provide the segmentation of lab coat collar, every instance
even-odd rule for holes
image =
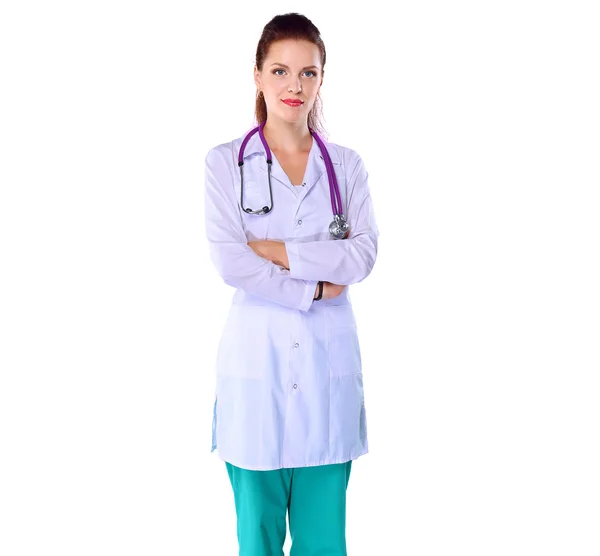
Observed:
[[[305,185],[306,193],[317,182],[326,171],[325,162],[317,141],[313,138],[313,142],[309,154],[305,177]],[[261,169],[264,173],[266,179],[267,173],[266,153],[258,132],[256,132],[249,140],[244,150],[244,160],[258,152],[262,157],[260,164]],[[299,184],[291,184],[288,177],[278,161],[275,154],[271,151],[272,161],[271,172],[271,176],[279,181],[292,190]],[[332,145],[320,136],[327,149],[333,165],[341,165],[336,147]],[[251,129],[236,141],[238,152],[244,138]]]

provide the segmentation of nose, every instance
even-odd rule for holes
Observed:
[[[289,92],[294,92],[298,93],[301,92],[301,85],[300,80],[301,79],[297,78],[291,81],[288,87]]]

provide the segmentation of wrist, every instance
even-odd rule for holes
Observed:
[[[323,281],[319,281],[316,290],[315,295],[312,300],[321,300],[323,295],[324,282]]]

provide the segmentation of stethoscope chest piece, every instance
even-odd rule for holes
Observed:
[[[329,224],[329,231],[335,239],[345,239],[349,232],[349,226],[343,214],[336,214],[333,221]]]

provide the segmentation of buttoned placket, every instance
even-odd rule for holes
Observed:
[[[294,453],[294,433],[297,429],[298,425],[297,421],[299,414],[297,405],[302,385],[302,378],[301,371],[305,363],[305,359],[303,350],[304,344],[304,339],[302,336],[302,316],[298,310],[297,312],[291,315],[289,355],[289,373],[285,381],[286,399],[286,404],[284,428],[281,465],[285,467],[287,464],[287,458],[294,458],[297,454]]]
[[[301,387],[301,373],[303,366],[303,362],[304,355],[301,336],[302,330],[302,315],[298,311],[293,317],[293,324],[291,334],[292,343],[290,361],[290,381],[292,394],[298,394]],[[296,186],[290,182],[290,186],[296,195],[298,200],[294,216],[294,220],[292,228],[296,237],[303,235],[301,211],[302,204],[307,192],[304,181],[301,186]]]
[[[292,387],[296,392],[298,389],[298,373],[301,367],[298,363],[301,359],[299,351],[300,345],[298,339],[300,335],[302,321],[302,317],[298,312],[294,316],[294,328],[293,333],[295,336],[295,340],[293,346],[292,361],[298,368],[293,370],[292,375]],[[292,185],[298,197],[298,203],[295,217],[294,229],[295,235],[300,235],[302,231],[301,227],[302,219],[297,217],[305,195],[306,189],[302,186],[296,186]]]
[[[292,347],[292,353],[290,361],[290,382],[292,385],[292,390],[298,390],[299,374],[300,367],[299,362],[302,357],[300,351],[300,342],[295,341]],[[294,315],[294,323],[292,335],[297,338],[300,334],[300,315]]]
[[[302,316],[299,311],[292,315],[292,324],[290,334],[291,343],[290,364],[289,368],[290,372],[289,377],[290,393],[293,394],[297,393],[299,389],[301,381],[301,371],[303,366],[302,362],[303,358],[303,352],[300,350],[303,348],[302,329]]]

